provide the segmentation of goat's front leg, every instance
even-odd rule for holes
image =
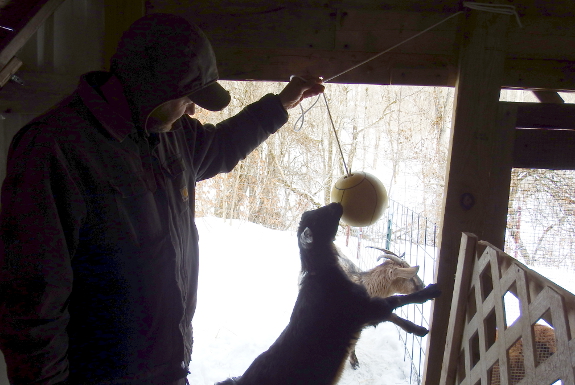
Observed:
[[[355,370],[359,368],[359,362],[354,349],[350,354],[349,359],[350,364],[353,369]]]
[[[438,297],[441,293],[437,284],[431,284],[423,289],[413,293],[405,295],[399,295],[391,296],[384,299],[388,300],[389,299],[394,309],[408,304],[416,303],[420,304],[425,302],[431,299]]]
[[[424,327],[416,324],[410,321],[400,317],[395,314],[392,314],[387,321],[391,322],[398,326],[407,332],[415,335],[421,337],[427,335],[429,331]]]
[[[405,295],[396,295],[384,298],[376,298],[378,297],[371,298],[371,303],[369,315],[370,321],[367,323],[371,325],[376,325],[381,322],[392,319],[393,310],[404,305],[414,303],[423,303],[431,299],[438,297],[441,293],[441,292],[436,284],[431,284],[419,291]]]

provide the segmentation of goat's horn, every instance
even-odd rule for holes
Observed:
[[[397,256],[395,257],[401,258],[396,254],[394,253],[389,250],[382,248],[374,246],[366,246],[369,248],[373,248],[381,251],[388,255]]]
[[[406,265],[406,261],[402,259],[395,255],[391,254],[385,254],[378,257],[377,260],[378,261],[382,258],[386,258],[395,262],[403,266],[404,265]]]
[[[367,247],[376,249],[381,251],[385,253],[377,258],[377,262],[378,261],[383,258],[386,258],[391,260],[403,266],[409,266],[409,264],[402,258],[405,254],[404,252],[400,258],[397,254],[396,254],[386,249],[381,248],[373,246],[367,246]]]

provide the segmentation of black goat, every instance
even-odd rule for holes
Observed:
[[[257,357],[241,377],[228,379],[218,385],[330,385],[338,382],[349,352],[354,345],[359,332],[367,325],[375,325],[389,318],[395,308],[411,303],[421,303],[438,296],[440,292],[435,285],[430,285],[424,289],[412,294],[384,298],[370,297],[364,287],[351,281],[339,265],[337,251],[333,243],[343,210],[339,203],[333,203],[318,209],[304,213],[297,232],[302,266],[302,276],[299,293],[288,325],[269,349]]]

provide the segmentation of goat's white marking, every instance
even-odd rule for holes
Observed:
[[[301,246],[305,249],[307,249],[311,248],[311,244],[313,243],[313,235],[311,230],[310,230],[307,226],[301,234],[300,233],[300,238],[299,238]]]

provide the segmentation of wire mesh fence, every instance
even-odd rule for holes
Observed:
[[[438,229],[436,224],[412,210],[390,199],[390,205],[381,219],[369,227],[359,228],[346,226],[341,228],[339,237],[346,239],[344,252],[363,272],[378,265],[377,258],[382,252],[367,246],[374,246],[386,249],[403,256],[410,265],[420,267],[418,274],[425,284],[435,282],[435,267]],[[260,224],[273,229],[294,231],[303,212],[315,208],[313,203],[288,190],[279,195],[275,190],[268,193],[262,191],[262,186],[251,186],[252,180],[234,179],[233,173],[225,176],[202,182],[198,202],[198,216],[212,215],[225,219],[238,219]],[[398,336],[404,347],[404,360],[410,364],[410,384],[421,384],[425,359],[426,337],[417,337],[398,328]],[[396,311],[398,315],[424,327],[429,327],[431,315],[431,306],[429,302],[421,305],[410,305],[400,308]]]
[[[366,246],[375,246],[389,250],[400,256],[404,254],[404,258],[411,266],[420,266],[418,274],[425,284],[435,283],[435,271],[438,229],[436,224],[412,210],[390,199],[390,205],[381,219],[371,226],[364,228],[346,228],[346,244],[347,252],[354,255],[347,255],[363,270],[368,270],[378,265],[377,258],[382,252]],[[410,363],[410,370],[409,377],[410,384],[421,384],[424,368],[427,338],[413,335],[398,327],[398,337],[404,347],[404,360]],[[397,315],[429,329],[431,314],[431,303],[413,304],[396,309]]]
[[[529,266],[546,266],[562,269],[575,270],[575,212],[575,198],[574,194],[575,178],[575,171],[571,170],[513,169],[512,175],[508,213],[505,252]]]

